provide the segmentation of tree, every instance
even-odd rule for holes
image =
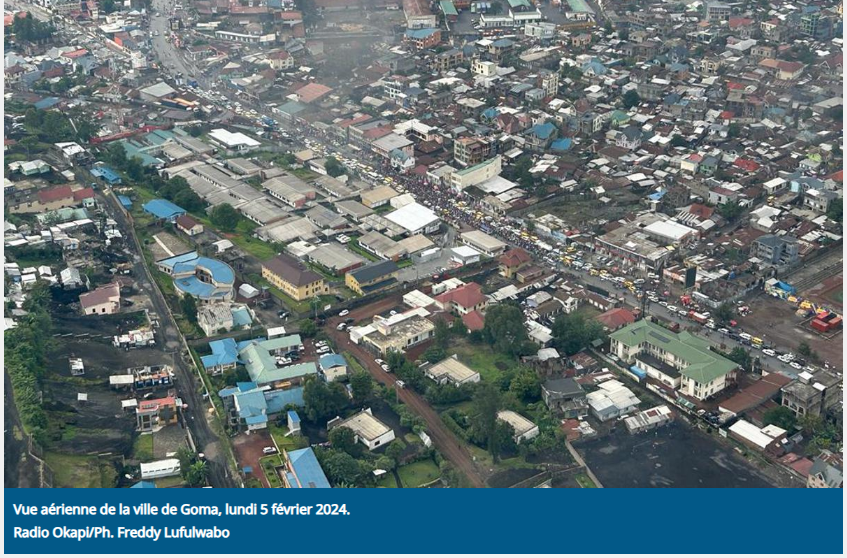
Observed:
[[[304,337],[310,338],[315,336],[318,330],[317,326],[313,320],[309,319],[304,319],[299,322],[299,326],[300,334]]]
[[[204,201],[192,189],[184,189],[175,195],[172,202],[189,212],[196,213],[202,210],[205,205]]]
[[[197,324],[197,307],[195,298],[191,294],[185,293],[179,302],[183,313],[188,321],[193,324]]]
[[[625,93],[622,99],[624,107],[628,109],[638,106],[641,102],[640,96],[635,89],[631,89]]]
[[[505,303],[494,306],[487,311],[483,330],[483,338],[497,351],[512,356],[518,356],[528,353],[531,345],[524,322],[524,317],[520,309],[515,304]]]
[[[797,348],[797,352],[801,355],[807,357],[811,357],[813,353],[812,349],[808,342],[804,341],[801,341]]]
[[[103,0],[101,6],[101,10],[107,15],[112,13],[116,10],[116,6],[114,0]]]
[[[111,164],[121,169],[125,167],[127,160],[126,152],[121,143],[113,143],[108,145],[104,151],[104,159]]]
[[[187,484],[192,487],[200,487],[206,485],[208,469],[206,462],[202,461],[193,462],[183,476]]]
[[[835,106],[828,109],[823,114],[828,118],[836,122],[842,122],[843,118],[843,107],[839,105],[840,106]]]
[[[124,171],[130,179],[136,182],[140,181],[144,176],[144,168],[140,158],[135,155],[127,160],[124,166]]]
[[[354,372],[350,379],[350,383],[353,399],[357,404],[366,403],[373,395],[373,381],[370,375],[365,371]]]
[[[828,210],[826,214],[828,218],[836,222],[841,223],[843,220],[843,198],[839,197],[832,201]]]
[[[554,347],[568,356],[575,354],[592,343],[595,339],[602,338],[604,334],[601,324],[594,320],[587,320],[582,313],[572,313],[558,316],[552,327],[553,343]]]
[[[337,177],[346,173],[346,169],[335,157],[331,156],[326,158],[325,167],[328,175],[332,177]]]
[[[399,438],[395,438],[388,446],[385,451],[385,455],[390,458],[397,462],[403,454],[407,447],[405,442]]]
[[[383,455],[376,460],[375,465],[377,469],[381,469],[387,471],[393,471],[396,467],[396,462],[388,456]]]
[[[326,383],[312,376],[305,383],[303,394],[306,414],[310,421],[315,422],[335,417],[347,406],[348,400],[345,389],[339,382]]]
[[[741,128],[740,124],[736,123],[730,123],[727,130],[727,138],[735,138],[739,136],[741,132]]]
[[[738,364],[747,371],[751,370],[752,364],[752,359],[749,352],[741,347],[734,347],[727,356],[728,359]]]
[[[764,414],[764,419],[765,425],[773,424],[790,432],[792,431],[796,424],[796,418],[793,412],[786,407],[779,406],[768,410]]]
[[[473,399],[473,407],[475,414],[473,421],[473,426],[475,431],[479,438],[485,445],[495,462],[499,462],[499,449],[497,446],[497,438],[496,434],[497,424],[497,414],[500,410],[501,398],[500,391],[492,384],[484,384],[477,389]]]
[[[240,220],[240,216],[236,210],[228,203],[224,203],[214,207],[211,211],[209,217],[213,225],[222,231],[227,232],[231,232],[235,230]]]
[[[521,369],[519,373],[514,376],[511,381],[509,387],[509,391],[519,399],[528,402],[533,402],[538,400],[541,395],[541,385],[539,377],[534,371],[526,369]]]
[[[684,147],[688,145],[688,143],[682,136],[678,134],[674,134],[671,139],[670,145],[673,147]]]
[[[352,456],[343,452],[330,450],[320,454],[325,456],[320,461],[322,467],[333,484],[338,485],[343,483],[349,485],[355,485],[361,477],[362,472],[358,461]]]
[[[723,303],[716,308],[714,313],[714,317],[719,324],[725,324],[730,322],[734,318],[735,312],[733,306],[728,303]]]
[[[329,431],[328,439],[331,445],[334,450],[341,451],[354,456],[355,457],[361,453],[357,445],[355,433],[350,428],[344,427],[336,427]]]
[[[433,336],[434,338],[434,344],[438,349],[444,350],[448,347],[450,338],[452,333],[451,328],[443,317],[438,317],[435,321],[435,327]]]
[[[729,222],[734,222],[741,216],[745,209],[735,200],[730,200],[717,206],[717,212]]]

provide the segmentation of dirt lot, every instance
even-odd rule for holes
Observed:
[[[232,441],[239,467],[252,467],[253,475],[258,478],[265,489],[270,487],[258,460],[264,456],[262,452],[263,448],[274,445],[269,432],[266,430],[261,431],[256,431],[250,434],[243,433],[232,439]]]
[[[761,488],[774,486],[768,479],[732,451],[720,445],[706,434],[678,420],[678,421],[652,432],[630,435],[621,424],[612,436],[574,445],[584,457],[585,461],[602,483],[608,488],[649,487],[701,488]]]

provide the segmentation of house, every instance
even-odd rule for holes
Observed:
[[[807,415],[820,416],[839,406],[842,395],[841,381],[839,377],[825,370],[820,370],[814,373],[801,372],[796,379],[783,388],[781,405],[791,410],[799,417]]]
[[[176,228],[189,236],[196,236],[204,232],[204,226],[189,215],[184,214],[176,217],[175,224]]]
[[[303,388],[298,386],[288,389],[274,389],[267,385],[261,386],[254,382],[239,382],[235,387],[231,387],[220,390],[218,394],[221,399],[228,424],[235,429],[250,432],[267,428],[269,422],[284,411],[286,407],[292,405],[300,407],[304,406],[303,395]]]
[[[107,314],[115,314],[119,312],[121,307],[120,288],[119,283],[110,283],[99,287],[92,291],[80,295],[79,300],[84,315]]]
[[[681,393],[699,400],[705,400],[724,390],[734,382],[738,369],[738,365],[711,350],[709,341],[687,332],[674,333],[648,320],[641,320],[616,331],[610,335],[610,352],[625,362],[635,366],[648,376]]]
[[[834,200],[838,199],[838,193],[828,190],[809,189],[805,192],[803,200],[805,206],[820,213],[826,213]]]
[[[178,420],[176,401],[174,397],[167,397],[159,399],[140,400],[136,408],[137,430],[143,432],[151,432],[156,431],[168,425],[173,425],[177,424]]]
[[[346,273],[345,278],[345,285],[358,294],[362,295],[380,292],[394,287],[397,283],[397,278],[399,271],[397,264],[391,260],[381,260],[383,261],[374,262]]]
[[[331,488],[330,484],[311,447],[290,451],[283,450],[283,462],[284,474],[281,475],[285,488]]]
[[[588,411],[588,405],[584,390],[581,385],[572,378],[562,378],[549,380],[543,383],[541,387],[543,401],[552,412],[560,414],[566,418],[576,418],[586,415]]]
[[[204,367],[209,374],[219,374],[227,370],[235,369],[237,365],[238,355],[237,345],[234,339],[230,338],[226,338],[212,341],[209,344],[212,354],[201,356],[201,361]]]
[[[387,445],[395,439],[395,433],[391,428],[375,417],[374,417],[370,408],[368,408],[346,419],[342,420],[338,418],[328,423],[327,428],[330,429],[340,427],[344,427],[353,431],[356,441],[362,443],[371,451]]]
[[[172,476],[176,476],[180,474],[180,460],[175,458],[171,458],[153,462],[140,464],[140,470],[141,478],[145,480]]]
[[[754,240],[751,249],[751,256],[760,259],[765,265],[778,266],[789,266],[795,264],[799,258],[799,245],[797,239],[788,235],[780,236],[770,234],[761,236]]]
[[[599,421],[607,421],[622,416],[631,412],[637,408],[641,401],[624,384],[617,380],[609,380],[598,385],[598,390],[588,393],[587,397],[588,405],[591,412]]]
[[[169,201],[164,199],[155,199],[148,202],[142,206],[144,211],[152,215],[157,219],[164,220],[171,222],[175,222],[178,217],[186,214],[186,210],[185,210]]]
[[[298,301],[306,300],[330,292],[322,276],[308,268],[298,260],[286,254],[279,254],[275,258],[262,263],[262,277],[281,290],[288,296]]]
[[[472,230],[461,234],[460,237],[462,242],[489,257],[495,257],[505,252],[507,245],[501,241],[479,230]]]
[[[432,338],[435,328],[435,324],[427,318],[429,312],[423,308],[414,308],[385,318],[376,315],[374,321],[371,325],[350,328],[350,338],[353,343],[360,344],[369,350],[381,356],[387,355],[391,351],[403,352]]]
[[[501,276],[508,278],[514,277],[519,270],[532,263],[532,257],[526,251],[521,248],[513,248],[499,256],[498,260],[499,264],[499,272]]]
[[[616,146],[625,149],[632,151],[638,149],[641,144],[643,136],[643,132],[638,126],[630,125],[623,129],[616,139]]]
[[[225,303],[216,303],[212,304],[204,305],[198,309],[197,316],[197,323],[208,337],[216,334],[221,330],[226,331],[233,329],[233,315],[229,305]]]
[[[204,302],[224,302],[232,299],[234,290],[235,275],[233,269],[222,261],[199,255],[196,251],[186,253],[157,261],[156,265],[158,270],[172,277],[175,290],[178,296],[190,295]]]
[[[478,383],[481,375],[462,363],[453,355],[426,369],[424,374],[437,383],[443,385],[449,382],[457,387],[464,384],[473,383]]]
[[[482,292],[482,287],[478,284],[473,282],[465,284],[441,294],[435,297],[436,302],[442,310],[455,313],[461,316],[474,311],[481,311],[487,306],[487,298]]]
[[[843,458],[841,455],[825,450],[819,456],[815,458],[807,479],[807,488],[843,488]]]
[[[635,315],[630,311],[623,308],[613,308],[595,317],[595,320],[601,323],[607,332],[612,332],[635,322]]]
[[[535,424],[521,415],[513,411],[507,410],[497,412],[497,419],[509,425],[514,429],[514,434],[513,438],[516,444],[524,441],[528,441],[536,437],[539,433],[539,427]]]
[[[327,382],[346,379],[348,372],[348,368],[346,360],[342,355],[333,353],[322,355],[319,360],[319,366],[321,373]]]
[[[301,343],[299,335],[291,335],[268,340],[252,340],[240,348],[238,355],[239,360],[243,363],[251,380],[260,387],[268,385],[273,389],[285,390],[302,385],[307,377],[317,375],[318,371],[315,362],[303,362],[287,366],[282,359],[289,353],[298,351]]]

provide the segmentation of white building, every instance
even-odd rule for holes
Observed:
[[[180,463],[179,459],[172,458],[153,462],[140,464],[141,478],[145,480],[172,476],[180,474]]]
[[[437,231],[440,226],[440,220],[436,214],[428,208],[416,202],[405,205],[394,211],[385,215],[385,218],[406,230],[409,235],[432,233]]]
[[[478,383],[481,375],[462,363],[454,355],[430,367],[425,371],[425,375],[437,383],[442,385],[448,382],[458,386],[469,383]]]
[[[336,419],[335,424],[328,424],[329,429],[337,427],[346,427],[353,431],[357,441],[362,443],[372,451],[388,444],[395,439],[395,433],[392,429],[373,416],[371,409],[368,408],[349,418],[344,420]]]
[[[525,440],[531,440],[539,434],[539,427],[529,420],[517,413],[509,410],[498,411],[497,418],[513,427],[515,433],[514,440],[517,444]]]
[[[587,395],[588,404],[591,411],[599,420],[604,421],[610,420],[624,415],[636,409],[640,401],[624,384],[617,380],[609,380],[600,384],[597,391],[592,392]]]
[[[209,133],[209,137],[213,144],[227,151],[237,151],[241,152],[253,150],[259,147],[261,143],[240,132],[230,132],[224,129],[214,129]]]

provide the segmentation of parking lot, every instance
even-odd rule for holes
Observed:
[[[269,488],[270,486],[259,463],[260,458],[264,457],[263,448],[274,446],[269,431],[265,430],[260,431],[255,431],[251,434],[241,433],[232,440],[238,463],[241,468],[247,467],[251,467],[253,476],[261,481],[264,488]]]
[[[719,444],[708,435],[677,418],[677,421],[653,431],[631,436],[621,423],[613,434],[601,439],[574,444],[589,466],[606,488],[639,488],[662,487],[687,488],[762,488],[774,486],[767,478],[733,451]]]

